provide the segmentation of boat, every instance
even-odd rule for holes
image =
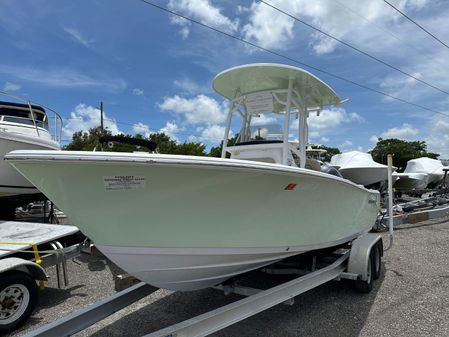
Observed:
[[[370,186],[386,181],[388,178],[388,166],[375,162],[370,154],[358,151],[351,151],[349,152],[333,155],[329,164],[337,168],[343,177],[361,185]]]
[[[428,173],[419,173],[407,172],[399,173],[393,172],[392,176],[395,181],[393,186],[396,191],[403,192],[425,189],[428,184]]]
[[[32,183],[31,183],[7,163],[3,159],[6,153],[19,149],[25,149],[36,150],[41,149],[60,150],[59,139],[55,140],[52,136],[50,129],[49,118],[44,108],[38,105],[0,101],[0,198],[17,198],[23,195],[35,194],[40,193]],[[59,125],[62,125],[60,115],[56,115],[59,119]]]
[[[46,151],[13,151],[6,156],[7,161],[32,182],[90,238],[101,252],[131,275],[156,287],[184,291],[200,289],[216,285],[247,272],[308,251],[346,244],[371,229],[378,215],[380,194],[342,178],[316,170],[306,169],[307,119],[310,113],[319,114],[322,106],[339,105],[340,99],[329,86],[307,71],[292,66],[262,63],[239,66],[223,71],[214,78],[213,89],[230,101],[225,130],[221,158],[142,153]],[[228,144],[232,127],[238,123],[232,117],[240,118],[241,126],[235,145]],[[292,129],[298,130],[299,149],[288,142]],[[268,121],[279,121],[282,125],[272,126]]]
[[[443,180],[444,174],[442,161],[426,157],[422,157],[420,158],[412,159],[407,162],[406,168],[403,173],[397,173],[393,175],[398,179],[393,187],[399,191],[407,191],[423,189],[427,187],[431,188],[435,187]]]
[[[433,187],[439,184],[442,180],[444,175],[443,166],[442,162],[439,160],[426,157],[422,157],[420,158],[414,159],[407,162],[407,166],[404,172],[425,173],[428,175],[428,187]]]

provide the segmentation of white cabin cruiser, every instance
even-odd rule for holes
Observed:
[[[361,185],[369,186],[383,182],[388,179],[388,166],[375,162],[370,154],[358,151],[351,151],[349,152],[343,153],[332,156],[330,164],[335,167],[337,167],[343,177]]]
[[[323,106],[340,104],[340,100],[332,89],[315,76],[300,68],[275,64],[252,64],[229,69],[216,76],[212,85],[216,91],[230,100],[230,104],[221,158],[135,153],[49,151],[15,151],[7,155],[7,160],[19,171],[31,181],[89,237],[104,254],[126,271],[141,280],[158,287],[176,290],[195,290],[219,284],[237,275],[307,251],[336,246],[350,241],[371,229],[378,214],[380,193],[363,188],[345,179],[317,171],[306,169],[307,118],[310,113],[318,113]],[[242,123],[237,142],[233,147],[228,144],[235,116],[239,116]],[[299,129],[299,150],[288,142],[291,129]],[[282,120],[283,128],[262,125],[274,120]]]
[[[59,130],[54,130],[59,135],[54,138],[51,136],[49,119],[45,109],[40,106],[29,103],[25,104],[0,101],[0,198],[29,194],[39,193],[35,186],[31,183],[7,163],[3,159],[4,155],[11,151],[20,149],[39,150],[59,150],[60,146],[59,142],[61,122],[61,118],[56,113],[57,123]]]

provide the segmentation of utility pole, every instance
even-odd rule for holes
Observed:
[[[103,111],[103,103],[101,100],[100,104],[101,120],[101,133],[103,136],[104,132],[104,126]]]
[[[100,137],[104,136],[104,121],[103,114],[104,116],[103,109],[103,103],[101,100],[100,105],[100,122],[101,120],[100,129],[101,133]],[[100,145],[100,150],[103,151],[103,146],[100,142],[99,147]]]

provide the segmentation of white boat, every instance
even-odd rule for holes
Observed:
[[[438,184],[443,179],[444,173],[443,169],[444,167],[441,161],[439,160],[426,157],[422,157],[420,158],[414,159],[407,162],[407,166],[404,172],[425,173],[428,175],[428,185],[433,186]]]
[[[399,173],[394,172],[392,175],[395,180],[394,185],[395,190],[402,192],[425,189],[428,184],[428,174],[424,173],[411,173],[413,172],[405,173],[407,172]]]
[[[289,66],[273,64],[252,64],[229,69],[216,76],[212,85],[217,92],[230,100],[223,149],[221,158],[135,153],[48,151],[15,151],[7,155],[7,160],[31,181],[88,236],[104,254],[126,271],[141,280],[158,287],[176,290],[195,290],[219,284],[230,278],[246,272],[307,251],[334,246],[348,242],[371,229],[377,217],[379,206],[379,192],[366,189],[343,178],[305,168],[307,136],[307,118],[310,113],[318,113],[322,106],[339,104],[340,100],[332,89],[307,71]],[[227,145],[234,116],[239,116],[242,122],[237,143],[233,146]],[[288,142],[291,121],[298,121],[300,146],[299,150]],[[281,120],[284,128],[262,125],[261,121]]]
[[[59,150],[60,146],[58,141],[53,140],[50,131],[49,120],[45,110],[40,106],[36,105],[6,102],[2,101],[0,104],[0,198],[29,194],[40,193],[29,181],[3,160],[4,155],[12,150],[25,149],[35,150],[44,149]]]
[[[427,187],[433,187],[437,185],[441,182],[444,176],[443,165],[440,160],[433,159],[426,157],[419,158],[408,161],[406,168],[403,173],[395,173],[393,176],[398,179],[394,184],[394,188],[400,191],[407,191],[423,189]]]
[[[369,153],[365,153],[358,151],[351,151],[349,152],[343,153],[332,156],[330,164],[335,167],[337,167],[343,177],[361,185],[369,186],[388,180],[388,166],[381,164],[374,161]]]

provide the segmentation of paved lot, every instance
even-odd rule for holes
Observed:
[[[372,292],[366,295],[354,292],[346,282],[332,282],[296,297],[294,306],[279,305],[216,333],[212,336],[366,336],[449,336],[449,221],[410,225],[397,231],[393,248],[384,255],[383,275],[377,282]],[[215,290],[208,289],[189,293],[176,293],[160,290],[89,328],[76,336],[140,336],[234,301],[240,297],[235,295],[227,297]],[[10,336],[20,336],[36,327],[61,317],[77,309],[114,293],[112,273],[117,270],[103,258],[84,256],[69,263],[71,285],[65,290],[56,289],[54,278],[42,292],[39,306],[25,327]],[[389,239],[385,238],[386,246]]]

